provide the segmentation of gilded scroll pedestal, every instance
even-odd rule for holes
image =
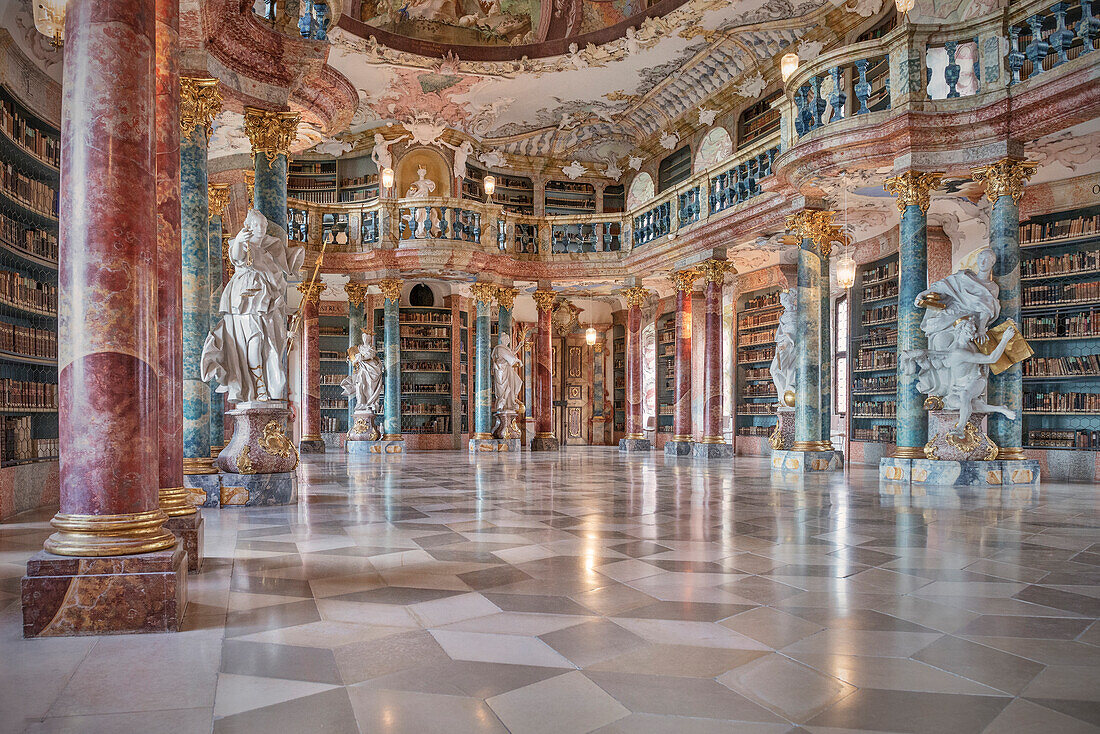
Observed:
[[[220,485],[218,506],[265,506],[295,503],[297,499],[295,470],[298,463],[298,453],[287,435],[286,426],[289,413],[285,400],[260,402],[241,403],[225,414],[234,420],[233,437],[214,462],[220,471]]]

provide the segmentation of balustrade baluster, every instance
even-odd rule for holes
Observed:
[[[866,77],[869,64],[869,60],[864,59],[855,61],[855,66],[858,72],[859,80],[853,89],[856,97],[860,105],[856,114],[865,114],[869,112],[867,104],[871,91],[871,87]]]
[[[805,117],[806,95],[807,87],[804,85],[796,90],[794,96],[795,111],[794,120],[796,134],[800,139],[808,130],[805,124]]]
[[[1042,32],[1043,18],[1037,14],[1028,18],[1027,22],[1032,31],[1032,40],[1025,49],[1026,56],[1032,63],[1032,71],[1030,76],[1037,76],[1044,72],[1043,63],[1050,49],[1050,44],[1043,39]]]
[[[1073,32],[1066,27],[1066,18],[1069,7],[1068,2],[1058,2],[1050,8],[1055,17],[1056,27],[1048,39],[1052,49],[1056,55],[1055,66],[1059,65],[1068,61],[1067,50],[1073,42],[1074,36]]]
[[[1093,50],[1093,40],[1100,32],[1100,19],[1097,19],[1092,13],[1092,0],[1081,0],[1082,19],[1077,23],[1076,29],[1078,37],[1082,39],[1083,43],[1082,54],[1088,53]]]
[[[956,57],[958,41],[949,41],[944,43],[944,47],[948,57],[948,61],[944,71],[945,79],[948,85],[948,91],[947,98],[956,98],[960,96],[957,86],[961,73],[961,68],[956,62]]]
[[[814,75],[810,81],[813,98],[811,107],[812,119],[811,129],[815,129],[823,124],[822,117],[827,105],[826,101],[821,96],[821,77]]]
[[[844,118],[843,107],[846,101],[846,96],[842,88],[842,81],[839,67],[834,66],[828,71],[832,82],[832,89],[829,99],[829,103],[832,109],[832,115],[830,121],[840,120]]]
[[[1009,30],[1009,50],[1007,59],[1011,74],[1010,82],[1010,86],[1021,82],[1020,74],[1026,57],[1021,51],[1019,45],[1019,38],[1021,30],[1019,26],[1011,26]]]

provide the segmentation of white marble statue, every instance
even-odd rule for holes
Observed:
[[[201,357],[202,380],[218,382],[217,392],[227,393],[233,403],[287,399],[287,370],[285,359],[288,346],[287,318],[292,312],[286,301],[288,278],[298,273],[304,261],[305,252],[303,247],[288,247],[285,235],[275,228],[279,236],[268,234],[268,219],[254,208],[246,216],[243,228],[229,243],[228,256],[236,269],[221,294],[219,312],[222,317],[213,328],[205,341]]]
[[[474,148],[472,144],[469,140],[464,140],[460,145],[456,146],[450,144],[442,140],[438,140],[439,144],[453,151],[454,155],[453,176],[461,182],[463,178],[467,175],[468,167],[468,160],[474,152]]]
[[[946,349],[954,339],[953,328],[958,318],[973,316],[979,339],[984,339],[989,325],[999,317],[999,286],[992,280],[992,272],[997,256],[987,247],[978,250],[966,257],[957,271],[934,283],[916,297],[916,306],[926,308],[920,327],[928,337],[930,349],[939,350]]]
[[[427,169],[421,165],[418,169],[418,179],[411,184],[405,195],[405,198],[414,199],[429,198],[436,189],[436,183],[427,177]]]
[[[414,206],[409,213],[402,216],[413,230],[413,236],[419,238],[427,237],[429,233],[435,229],[435,223],[436,213],[433,207]],[[418,180],[413,182],[407,191],[405,198],[410,199],[424,199],[429,198],[436,188],[436,183],[427,177],[427,170],[422,165],[418,170]]]
[[[797,308],[796,292],[792,289],[781,291],[779,298],[783,309],[780,314],[775,336],[776,344],[775,354],[770,365],[770,374],[777,391],[779,406],[792,406],[794,401],[796,376],[795,356],[795,339]]]
[[[393,140],[387,141],[382,133],[376,133],[374,137],[375,143],[374,147],[371,153],[371,158],[377,166],[379,173],[386,168],[393,169],[393,158],[390,148],[403,140],[411,139],[411,135],[403,135]]]
[[[522,368],[522,363],[518,356],[507,346],[503,343],[498,343],[492,352],[491,363],[493,379],[493,412],[516,412],[518,399],[523,389],[523,380],[516,368]]]
[[[341,385],[344,395],[356,397],[357,409],[374,411],[382,396],[384,384],[383,380],[384,368],[371,341],[371,335],[364,330],[361,337],[361,344],[348,350],[348,358],[352,368],[352,374],[345,378]]]

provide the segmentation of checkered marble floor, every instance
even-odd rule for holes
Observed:
[[[186,632],[174,635],[21,641],[17,584],[27,557],[41,547],[50,513],[22,516],[0,527],[0,732],[337,732],[694,733],[873,732],[1026,734],[1100,732],[1100,518],[1096,486],[1047,483],[1035,494],[995,490],[932,491],[916,496],[882,494],[871,467],[801,480],[772,478],[764,460],[739,458],[722,466],[578,448],[520,457],[434,453],[348,460],[339,454],[307,458],[301,467],[300,503],[293,507],[206,511],[206,569],[191,580]]]

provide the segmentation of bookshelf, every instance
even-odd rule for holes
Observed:
[[[898,253],[862,265],[857,270],[856,281],[851,291],[850,332],[849,442],[860,444],[864,463],[876,463],[896,442],[897,368],[897,346],[898,338],[897,315],[899,281],[898,272]]]
[[[581,215],[596,212],[596,195],[594,187],[590,184],[581,182],[551,180],[546,182],[545,193],[545,212],[547,216],[564,215]]]
[[[58,199],[60,152],[59,131],[24,108],[8,89],[0,85],[0,465],[5,467],[54,460],[58,457],[57,317]]]
[[[496,178],[496,184],[492,199],[494,203],[502,206],[504,211],[512,213],[534,215],[534,186],[532,180],[528,178],[488,171],[469,165],[462,186],[462,198],[485,202],[486,198],[483,186],[484,177],[490,173]]]
[[[451,308],[401,307],[399,311],[399,322],[401,357],[401,400],[402,434],[410,436],[451,436],[453,415],[452,384],[452,314]],[[383,309],[375,309],[375,332],[377,349],[383,350],[384,336]]]
[[[323,302],[318,316],[319,338],[319,350],[323,358],[320,365],[321,431],[327,446],[336,447],[341,444],[341,437],[348,432],[348,397],[343,394],[341,384],[350,372],[346,357],[349,344],[348,317],[334,314],[335,308],[323,308],[331,302]]]
[[[673,423],[675,404],[675,311],[660,316],[656,322],[656,373],[657,434],[667,440],[673,433]]]
[[[773,108],[772,104],[783,96],[783,91],[779,90],[750,106],[741,113],[738,124],[738,136],[737,145],[742,148],[755,140],[772,135],[779,130],[781,113],[780,108]]]
[[[626,391],[625,387],[626,371],[626,359],[625,326],[621,324],[615,324],[613,328],[613,430],[617,438],[625,433],[626,409]]]
[[[606,213],[621,213],[625,211],[625,186],[621,184],[607,186],[604,191],[603,198],[603,211]]]
[[[459,327],[460,331],[459,354],[459,395],[461,422],[460,427],[460,434],[470,434],[471,410],[470,398],[472,374],[470,368],[469,351],[468,347],[470,342],[469,314],[465,311],[459,311]]]
[[[781,288],[777,285],[746,292],[738,298],[735,377],[735,428],[737,437],[751,439],[744,441],[738,440],[738,454],[762,455],[771,451],[767,439],[775,428],[777,399],[774,385],[771,380],[770,364],[775,354],[775,333],[782,310],[779,299]]]
[[[377,167],[368,155],[336,159],[332,158],[297,158],[290,161],[289,166],[287,190],[289,198],[314,204],[353,203],[375,201],[379,195],[379,180]]]
[[[1036,354],[1023,364],[1023,436],[1025,448],[1074,451],[1100,451],[1100,206],[1036,216],[1020,223],[1021,261],[1022,330]]]

